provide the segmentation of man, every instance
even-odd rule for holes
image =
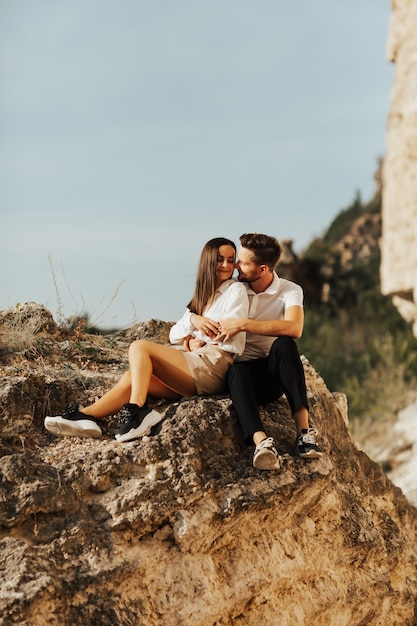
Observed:
[[[238,280],[246,283],[249,300],[249,317],[245,319],[228,318],[221,321],[221,337],[228,339],[241,331],[246,332],[246,345],[244,353],[237,359],[228,372],[228,384],[232,400],[247,444],[255,444],[253,466],[261,470],[279,469],[280,461],[273,439],[266,435],[257,405],[276,400],[284,393],[290,405],[297,430],[295,449],[296,455],[302,458],[320,458],[323,454],[315,440],[316,430],[309,427],[307,398],[304,371],[295,340],[301,337],[304,325],[303,292],[300,286],[292,282],[278,277],[274,270],[281,254],[280,243],[273,237],[262,234],[245,234],[240,237],[240,247],[236,266],[239,272]]]

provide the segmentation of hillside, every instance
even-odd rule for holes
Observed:
[[[260,472],[252,467],[251,450],[245,447],[230,398],[226,395],[186,399],[181,402],[157,403],[165,418],[149,437],[122,444],[113,438],[118,416],[106,420],[100,440],[58,439],[43,430],[44,414],[62,409],[69,400],[86,404],[117,380],[126,366],[127,348],[134,336],[167,342],[169,323],[151,321],[108,336],[86,334],[81,326],[72,330],[56,326],[49,311],[32,303],[0,312],[0,626],[183,626],[282,626],[375,624],[413,626],[417,615],[416,550],[417,511],[385,476],[380,466],[358,449],[349,434],[346,399],[341,393],[331,393],[307,359],[303,358],[312,422],[319,431],[325,457],[307,462],[293,457],[294,423],[285,397],[262,408],[264,420],[285,458],[281,471]]]
[[[278,267],[278,273],[301,284],[305,294],[305,328],[303,337],[299,341],[299,348],[322,375],[330,389],[344,392],[348,397],[351,428],[355,429],[367,419],[385,419],[407,404],[409,396],[417,387],[417,343],[410,326],[400,315],[389,297],[381,294],[380,282],[381,192],[379,188],[372,199],[365,204],[358,195],[351,205],[337,215],[322,237],[315,239],[299,257],[291,251],[291,242],[286,242],[286,253]]]

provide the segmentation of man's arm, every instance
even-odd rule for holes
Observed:
[[[286,309],[284,319],[280,320],[260,320],[245,318],[246,319],[229,318],[222,320],[220,324],[221,332],[220,337],[227,341],[239,332],[243,331],[261,335],[276,336],[286,335],[297,339],[302,336],[304,321],[304,309],[300,306],[292,306]]]

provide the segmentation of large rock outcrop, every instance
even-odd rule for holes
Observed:
[[[0,314],[1,383],[0,498],[0,625],[41,626],[54,623],[63,626],[215,626],[358,625],[414,625],[417,619],[417,512],[374,462],[355,447],[347,428],[347,406],[343,395],[330,393],[321,377],[304,358],[312,424],[318,428],[326,457],[308,462],[293,458],[294,424],[285,398],[262,408],[265,423],[285,456],[282,471],[261,473],[251,466],[251,451],[245,448],[229,396],[221,395],[159,405],[165,417],[150,438],[121,445],[112,438],[116,419],[107,419],[102,440],[56,439],[42,429],[43,416],[53,407],[56,411],[73,398],[87,403],[116,380],[126,365],[127,345],[133,336],[155,336],[165,342],[169,325],[153,321],[108,337],[86,335],[81,328],[66,332],[56,327],[45,309],[33,305]]]
[[[417,337],[417,36],[417,0],[392,0],[392,10],[387,48],[388,59],[396,64],[387,127],[387,148],[383,169],[383,221],[381,280],[382,290],[384,294],[393,296],[393,301],[404,318],[413,324],[414,333]]]

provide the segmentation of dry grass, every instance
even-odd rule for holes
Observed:
[[[53,263],[52,255],[49,251],[48,256],[48,262],[50,267],[57,303],[57,321],[59,326],[65,328],[74,328],[80,320],[84,321],[86,329],[91,328],[96,328],[100,325],[102,326],[110,319],[105,317],[112,305],[118,297],[120,290],[126,279],[122,279],[116,287],[111,297],[106,304],[104,296],[91,314],[87,314],[86,300],[82,295],[80,303],[74,296],[62,263],[61,264],[61,273],[66,289],[74,304],[74,312],[69,315],[65,315],[62,296],[57,277]],[[136,312],[134,308],[134,321],[136,318]]]

